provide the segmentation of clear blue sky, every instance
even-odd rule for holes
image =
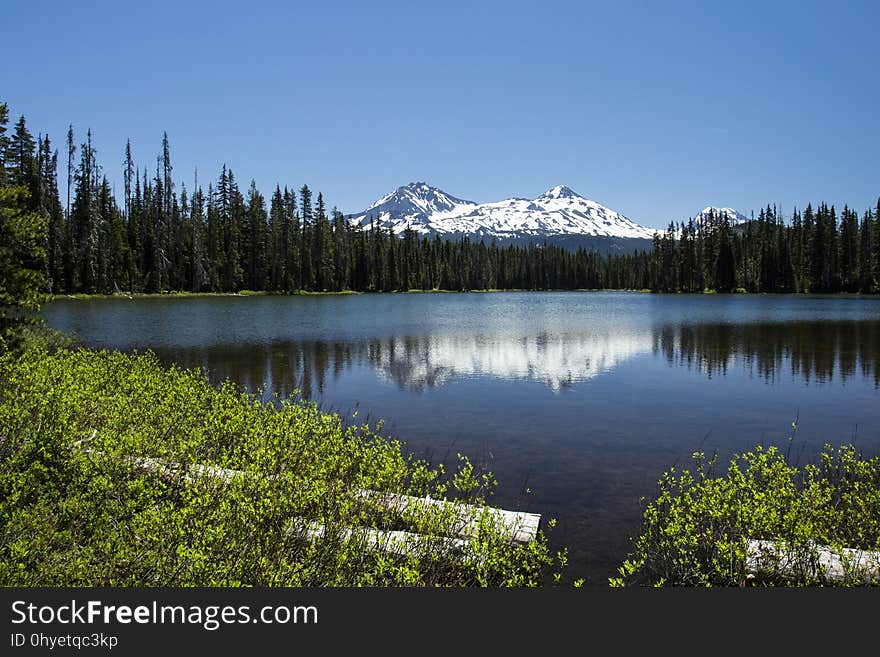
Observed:
[[[310,186],[346,213],[359,210],[401,184],[420,179],[479,203],[513,196],[534,197],[555,184],[563,184],[652,228],[693,215],[708,204],[731,206],[748,212],[774,202],[786,212],[809,201],[851,205],[862,211],[880,197],[880,4],[876,2],[563,2],[323,2],[87,2],[5,0],[0,7],[0,34],[4,43],[0,93],[15,118],[24,113],[33,132],[48,132],[61,151],[67,126],[72,122],[80,140],[91,126],[100,162],[120,193],[124,140],[131,138],[137,163],[153,170],[164,129],[170,136],[175,179],[191,186],[195,167],[206,186],[227,162],[245,188],[252,177],[266,194],[278,183]]]

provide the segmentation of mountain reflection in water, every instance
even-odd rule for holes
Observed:
[[[504,334],[401,336],[353,341],[304,340],[259,344],[212,345],[193,348],[157,349],[159,356],[185,366],[204,368],[215,381],[229,378],[253,391],[258,389],[284,397],[299,393],[305,398],[319,398],[329,377],[336,377],[353,366],[370,368],[380,380],[414,392],[423,392],[459,378],[488,378],[535,381],[560,392],[577,384],[606,374],[630,359],[647,354],[660,355],[672,366],[683,366],[712,378],[726,375],[733,368],[740,368],[769,384],[784,376],[812,385],[861,377],[880,388],[880,320],[847,322],[822,321],[798,323],[706,324],[664,325],[644,331],[519,336]]]

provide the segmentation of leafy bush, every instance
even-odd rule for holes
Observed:
[[[6,354],[0,364],[0,584],[28,586],[219,586],[403,585],[522,586],[540,584],[554,565],[543,532],[529,545],[512,545],[485,512],[493,481],[489,475],[476,473],[465,458],[456,473],[404,455],[401,444],[381,437],[371,426],[350,424],[303,401],[279,400],[267,405],[228,382],[214,388],[199,371],[162,367],[154,356],[59,348],[52,353],[37,345],[18,357]],[[469,520],[475,528],[469,538],[452,541],[463,520],[444,506],[399,508],[380,504],[380,495],[364,495],[363,490],[461,499],[479,507]],[[365,527],[383,531],[403,530],[425,536],[401,554],[379,549]],[[241,476],[202,476],[192,463],[246,472]]]
[[[826,444],[817,461],[800,468],[790,465],[776,447],[760,448],[732,457],[725,476],[714,476],[715,459],[707,459],[703,453],[693,453],[695,468],[677,473],[674,468],[665,473],[658,483],[659,495],[646,506],[640,535],[634,540],[634,551],[619,569],[620,576],[609,581],[613,587],[634,584],[703,586],[861,584],[871,581],[853,570],[841,581],[827,579],[818,560],[819,548],[845,559],[847,548],[880,549],[880,458],[863,458],[851,444],[835,448]],[[750,538],[768,540],[790,555],[790,563],[811,565],[796,570],[755,573],[750,566],[747,542]]]

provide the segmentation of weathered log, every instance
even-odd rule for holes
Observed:
[[[804,578],[834,582],[850,581],[864,583],[880,583],[880,551],[876,551],[847,548],[833,548],[827,545],[817,544],[792,544],[780,541],[749,539],[747,545],[746,571],[753,575],[780,576],[784,578]]]
[[[457,537],[470,538],[477,536],[482,523],[487,523],[501,533],[510,542],[516,544],[528,543],[536,538],[540,520],[540,514],[513,511],[491,507],[476,506],[453,501],[360,489],[356,489],[357,496],[386,510],[404,514],[408,512],[421,512],[426,510],[452,514],[452,531]],[[131,457],[126,458],[139,472],[159,475],[165,477],[181,477],[190,482],[206,478],[218,479],[224,483],[229,483],[235,479],[254,475],[245,471],[200,464],[177,464],[153,457]]]

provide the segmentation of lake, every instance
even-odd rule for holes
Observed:
[[[588,585],[604,585],[630,549],[629,537],[638,534],[643,497],[652,497],[659,476],[670,467],[686,465],[694,451],[717,452],[724,467],[729,456],[761,444],[787,446],[796,420],[791,459],[808,460],[826,443],[854,442],[867,456],[880,454],[880,300],[854,297],[671,295],[607,292],[510,292],[352,295],[348,296],[159,297],[53,301],[43,309],[49,326],[76,334],[89,346],[128,350],[152,349],[164,362],[205,368],[212,380],[228,378],[264,396],[299,394],[343,415],[359,410],[358,421],[385,419],[384,434],[404,441],[412,453],[452,465],[458,452],[494,473],[499,482],[493,505],[536,512],[559,523],[551,534],[552,546],[569,545],[569,577],[585,577]]]

